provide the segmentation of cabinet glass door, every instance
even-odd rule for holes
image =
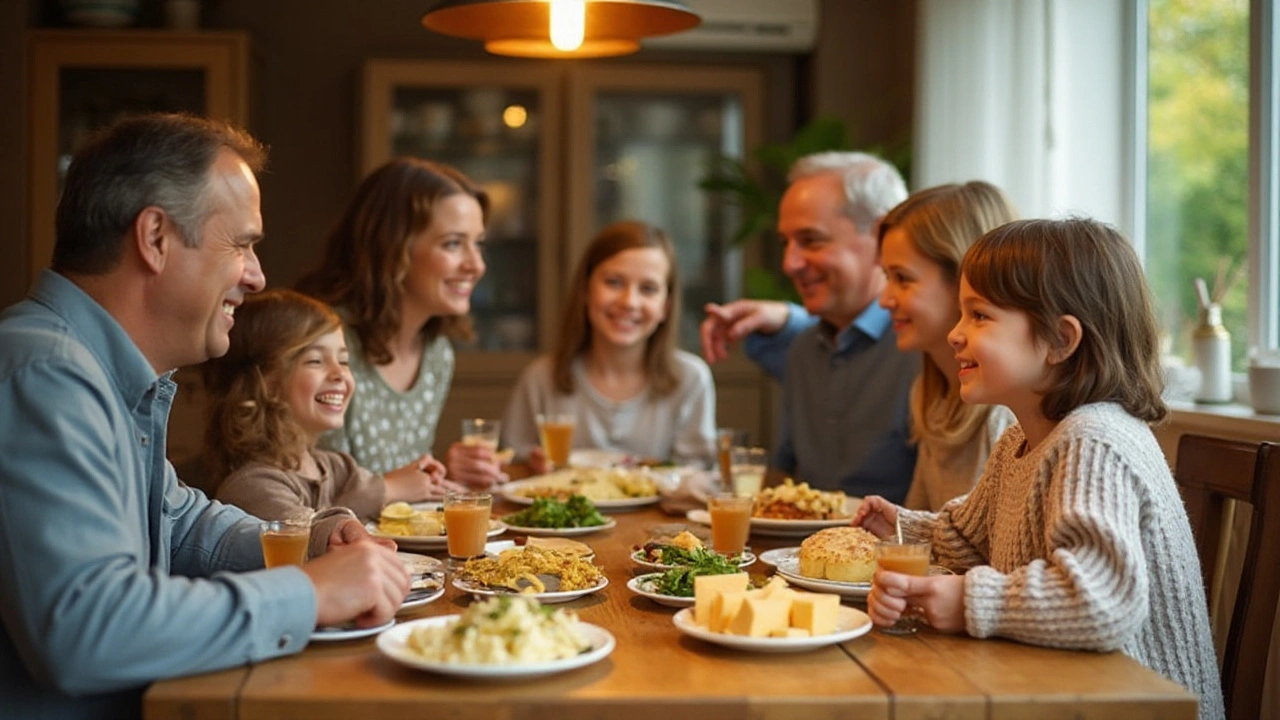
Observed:
[[[555,183],[545,175],[555,164],[550,136],[559,130],[554,123],[556,99],[541,76],[510,77],[491,68],[462,64],[405,62],[399,61],[372,61],[366,65],[366,98],[375,98],[377,106],[366,104],[365,174],[393,156],[412,156],[453,166],[486,190],[490,199],[485,259],[488,270],[474,291],[471,304],[476,338],[468,349],[484,351],[537,351],[554,305],[554,293],[544,295],[541,272],[549,265],[547,251],[554,242]]]
[[[706,302],[718,302],[741,295],[742,253],[730,243],[736,225],[732,207],[697,186],[719,154],[741,158],[758,132],[750,118],[758,117],[757,75],[732,71],[697,76],[693,82],[671,81],[681,76],[648,69],[600,75],[588,70],[581,79],[593,140],[588,192],[590,200],[584,216],[588,224],[577,227],[572,265],[598,228],[619,219],[643,220],[666,230],[675,245],[682,288],[682,316],[679,321],[681,347],[696,352],[700,349],[698,329]]]
[[[93,131],[125,114],[152,111],[186,111],[225,119],[243,127],[247,118],[248,35],[240,32],[179,32],[44,30],[28,32],[28,105],[31,239],[30,268],[32,278],[50,262],[54,241],[54,215],[64,176],[73,155]]]

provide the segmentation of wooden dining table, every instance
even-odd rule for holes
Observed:
[[[1193,694],[1122,654],[1055,650],[1000,640],[981,640],[923,630],[916,635],[896,636],[874,631],[840,644],[794,653],[749,652],[715,645],[681,634],[671,620],[676,611],[630,592],[626,581],[645,570],[631,561],[633,547],[643,543],[655,527],[686,520],[651,506],[613,514],[617,527],[577,538],[591,546],[610,583],[605,589],[562,605],[616,636],[617,646],[607,658],[585,667],[534,679],[462,680],[404,666],[379,653],[373,637],[336,643],[313,643],[301,654],[219,672],[158,682],[145,695],[143,716],[149,720],[351,720],[355,718],[394,718],[614,720],[893,718],[1091,718],[1193,720],[1198,712]],[[472,599],[451,585],[441,600],[400,613],[399,621],[460,613]],[[751,535],[754,551],[798,545],[800,538]],[[773,569],[758,561],[748,571],[765,575]],[[495,515],[519,508],[499,503]]]

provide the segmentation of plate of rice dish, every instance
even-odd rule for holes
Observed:
[[[566,602],[607,587],[608,579],[599,568],[581,557],[535,547],[527,547],[507,549],[495,556],[470,560],[456,572],[452,585],[460,590],[480,597],[517,595],[536,599],[546,604]]]
[[[506,499],[516,504],[531,505],[538,497],[553,497],[565,501],[573,495],[582,495],[589,499],[601,510],[635,508],[657,503],[660,499],[658,484],[647,468],[567,468],[542,475],[507,483],[501,486],[501,492]]]
[[[517,596],[502,596],[476,602],[459,615],[429,618],[404,623],[382,633],[377,638],[377,649],[392,660],[407,666],[452,676],[475,678],[527,678],[557,673],[592,664],[608,656],[616,645],[614,637],[603,628],[580,621],[572,610],[549,608],[530,598]]]

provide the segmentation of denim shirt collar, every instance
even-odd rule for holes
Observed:
[[[877,302],[873,302],[847,326],[836,332],[835,328],[825,321],[821,321],[819,336],[824,342],[835,347],[837,353],[842,353],[850,349],[863,337],[875,342],[882,338],[891,325],[891,315]]]
[[[116,319],[77,285],[59,273],[47,269],[42,271],[31,293],[32,300],[45,306],[66,322],[66,331],[77,333],[86,347],[97,356],[104,369],[116,384],[131,408],[137,408],[149,392],[158,385],[162,394],[171,397],[175,389],[171,378],[173,370],[158,377],[146,357]]]

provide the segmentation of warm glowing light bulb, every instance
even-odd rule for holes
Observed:
[[[566,52],[577,50],[583,43],[585,31],[585,0],[550,0],[550,18],[549,31],[551,43],[556,49]]]
[[[510,105],[503,110],[502,117],[503,121],[506,126],[514,129],[523,127],[527,121],[527,111],[522,105]]]

